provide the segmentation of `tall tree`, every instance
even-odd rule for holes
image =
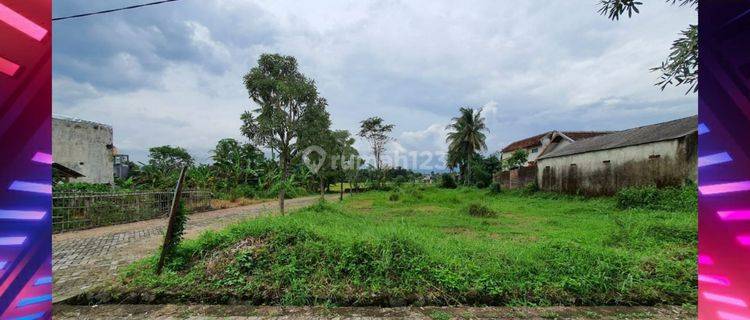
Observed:
[[[686,93],[697,91],[698,71],[698,26],[690,24],[688,28],[682,31],[680,37],[672,43],[669,55],[660,65],[651,69],[651,71],[659,72],[662,74],[656,84],[663,90],[669,85],[677,86],[682,85],[688,86]],[[640,13],[639,7],[643,3],[635,0],[601,0],[598,12],[612,20],[617,20],[626,14],[630,18],[635,13]],[[673,5],[694,7],[697,11],[698,0],[666,0],[666,2]]]
[[[335,141],[335,155],[333,157],[340,185],[340,200],[343,200],[344,187],[343,184],[348,172],[358,163],[357,160],[358,152],[353,146],[355,141],[347,130],[337,130],[332,133],[333,141]]]
[[[299,149],[304,150],[311,147],[318,147],[326,153],[325,155],[321,154],[313,153],[307,155],[311,162],[320,162],[317,172],[313,172],[318,179],[321,198],[323,198],[327,185],[326,181],[332,170],[331,161],[331,156],[334,152],[335,145],[333,135],[330,129],[331,122],[329,114],[326,109],[327,105],[327,101],[323,98],[318,98],[317,103],[309,107],[307,111],[302,117],[298,141]],[[301,153],[300,156],[305,156]]]
[[[243,122],[242,131],[249,139],[278,153],[280,170],[279,181],[279,207],[282,214],[284,213],[284,203],[288,180],[291,161],[296,155],[299,149],[297,143],[302,118],[311,106],[319,102],[317,89],[314,83],[298,70],[298,64],[294,57],[275,54],[262,54],[259,59],[257,66],[252,68],[243,78],[250,97],[259,107],[251,112],[245,112],[242,117]]]
[[[387,142],[391,141],[392,139],[389,135],[395,126],[392,124],[384,124],[384,120],[379,117],[371,117],[360,122],[362,123],[358,135],[363,138],[364,138],[370,143],[375,161],[376,169],[381,177],[382,179],[382,155],[385,150]],[[378,185],[381,183],[378,180]]]
[[[452,119],[453,123],[447,126],[448,132],[446,141],[449,143],[448,154],[448,165],[453,163],[458,164],[466,184],[470,184],[471,168],[471,160],[478,152],[486,149],[486,136],[483,131],[487,131],[485,123],[485,119],[481,116],[482,108],[477,111],[471,108],[462,107],[460,110],[460,116]]]

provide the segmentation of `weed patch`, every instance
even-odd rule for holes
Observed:
[[[550,199],[516,194],[509,191],[488,198],[486,191],[473,188],[450,189],[425,188],[418,199],[408,188],[400,192],[402,202],[396,205],[388,200],[392,192],[372,191],[334,203],[322,202],[288,215],[257,218],[239,223],[221,231],[207,232],[194,239],[183,241],[174,252],[174,258],[160,276],[153,272],[154,256],[129,265],[110,286],[89,295],[85,303],[192,303],[343,306],[474,305],[548,306],[553,305],[646,305],[695,303],[697,295],[696,215],[643,209],[620,211],[614,198],[583,200],[575,198]],[[503,219],[477,219],[469,217],[471,210],[480,218],[504,211]]]
[[[480,217],[487,218],[496,217],[497,213],[486,206],[481,204],[476,203],[472,203],[467,207],[466,212],[470,215],[476,217]]]
[[[658,188],[654,186],[636,187],[624,188],[616,194],[617,204],[620,209],[642,209],[672,211],[697,211],[697,188],[695,184],[688,184],[682,187],[678,187]]]

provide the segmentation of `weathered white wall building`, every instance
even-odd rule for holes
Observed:
[[[525,150],[527,153],[527,161],[524,166],[532,164],[541,156],[545,154],[577,140],[612,133],[607,131],[550,131],[544,133],[513,142],[502,149],[500,155],[501,160],[509,159],[517,150]]]
[[[622,187],[644,185],[669,186],[683,184],[687,180],[696,181],[697,171],[697,115],[686,118],[625,130],[609,134],[576,141],[541,156],[537,163],[537,182],[542,190],[593,195],[613,194]]]
[[[75,181],[94,183],[103,183],[110,184],[114,182],[113,161],[114,150],[113,143],[113,128],[104,124],[88,121],[58,116],[54,116],[52,124],[52,137],[53,161],[58,164],[74,170],[84,176],[70,180]]]

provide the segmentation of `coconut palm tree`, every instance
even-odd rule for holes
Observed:
[[[447,165],[452,168],[458,165],[460,173],[467,185],[470,182],[471,168],[470,160],[480,151],[487,150],[486,141],[486,136],[484,131],[488,131],[485,124],[485,120],[481,115],[482,109],[476,110],[465,107],[461,107],[459,116],[452,119],[453,122],[445,128],[450,130],[445,141],[449,143],[448,154],[448,161]]]

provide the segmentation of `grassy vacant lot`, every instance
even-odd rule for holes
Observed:
[[[621,305],[694,304],[696,300],[696,212],[681,212],[617,209],[615,199],[603,198],[589,200],[540,194],[530,196],[517,193],[488,194],[487,190],[413,187],[406,191],[390,192],[370,192],[345,199],[342,203],[324,203],[281,217],[269,217],[247,221],[220,232],[207,233],[181,245],[178,257],[161,277],[153,274],[154,257],[130,266],[107,291],[106,298],[124,302],[172,302],[237,303],[303,305],[436,305],[466,303],[480,305]]]

